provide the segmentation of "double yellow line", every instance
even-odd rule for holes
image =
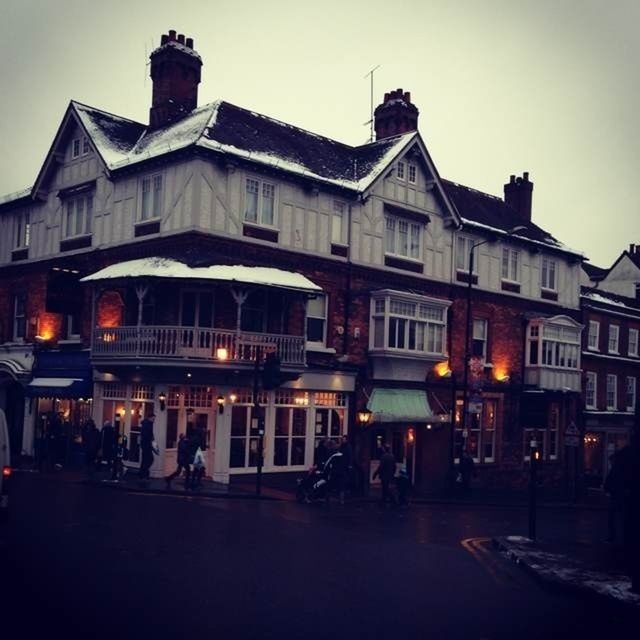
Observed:
[[[490,543],[491,539],[487,537],[479,537],[477,538],[470,538],[462,540],[461,544],[465,550],[469,552],[474,558],[489,574],[497,584],[504,586],[508,583],[504,567],[501,567],[498,560],[487,547],[487,543]]]

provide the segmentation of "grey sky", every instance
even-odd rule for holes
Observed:
[[[145,56],[159,44],[160,35],[172,28],[193,38],[204,63],[199,104],[222,99],[353,145],[368,138],[369,85],[363,76],[375,65],[374,101],[377,105],[385,91],[399,87],[409,91],[420,110],[419,128],[442,177],[500,196],[510,173],[529,171],[534,184],[533,220],[600,266],[608,266],[630,242],[640,242],[639,206],[636,191],[640,143],[640,90],[637,63],[640,58],[640,2],[634,0],[595,1],[503,0],[354,0],[244,2],[103,0],[99,3],[75,0],[4,0],[0,25],[0,139],[3,150],[0,195],[15,191],[33,183],[70,98],[137,120],[147,121],[151,87]]]

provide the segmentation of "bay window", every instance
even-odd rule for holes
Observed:
[[[579,369],[580,329],[575,327],[538,321],[529,325],[528,334],[527,366],[541,366],[574,370]]]

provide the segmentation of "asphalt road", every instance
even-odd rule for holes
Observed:
[[[0,635],[11,627],[18,637],[151,638],[433,638],[496,639],[500,638],[627,637],[631,622],[623,612],[544,589],[491,547],[491,536],[526,533],[526,511],[515,508],[414,505],[405,511],[364,504],[324,507],[281,502],[206,498],[111,491],[79,484],[73,477],[16,473],[10,524],[0,531],[0,573],[5,590],[0,609]],[[581,537],[600,535],[605,515],[597,511],[571,511],[556,509],[541,512],[539,531]]]

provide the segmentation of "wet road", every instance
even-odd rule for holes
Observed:
[[[478,639],[559,637],[567,632],[582,638],[615,637],[630,623],[620,613],[570,595],[547,592],[489,545],[492,535],[526,534],[527,512],[516,508],[416,505],[403,512],[368,504],[333,505],[329,508],[281,502],[221,499],[119,492],[80,485],[71,477],[17,473],[15,477],[11,523],[0,532],[0,558],[10,586],[4,617],[25,637],[64,634],[65,638],[83,637],[134,638],[146,637],[255,638],[451,638]],[[541,535],[568,535],[585,540],[605,534],[602,511],[542,510],[539,527]]]

